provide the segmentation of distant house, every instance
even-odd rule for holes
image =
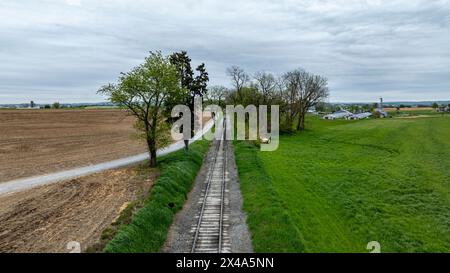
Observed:
[[[333,113],[329,114],[323,116],[323,119],[332,120],[338,119],[357,120],[368,118],[375,114],[368,112],[359,113],[355,113],[355,114],[349,111],[342,109]],[[383,100],[384,99],[380,98],[380,102],[377,107],[374,111],[377,117],[384,118],[388,117],[388,112],[384,111],[383,104]],[[354,110],[358,112],[358,109]]]
[[[341,119],[346,118],[350,116],[354,115],[354,114],[346,110],[340,110],[333,113],[323,116],[323,119],[330,120]]]
[[[439,107],[438,105],[437,112],[450,112],[450,105],[440,105]]]
[[[371,114],[373,113],[368,112],[364,112],[364,113],[353,114],[353,115],[346,117],[348,120],[358,120],[368,118],[373,115]]]
[[[31,109],[40,109],[40,107],[33,102],[35,101],[30,101],[30,103],[28,107],[26,108]]]
[[[317,113],[316,108],[317,107],[313,106],[311,107],[306,111],[309,113]]]

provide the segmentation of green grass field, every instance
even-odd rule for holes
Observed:
[[[365,247],[369,241],[380,241],[382,252],[450,252],[450,115],[405,119],[396,118],[355,121],[325,121],[315,117],[308,118],[307,132],[281,136],[279,150],[272,152],[261,152],[249,142],[235,142],[236,157],[244,200],[244,209],[248,214],[248,222],[253,238],[254,249],[258,252],[368,252]]]

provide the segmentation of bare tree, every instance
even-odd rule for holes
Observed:
[[[232,83],[236,91],[239,101],[242,101],[243,97],[242,90],[244,86],[248,83],[250,79],[248,75],[243,69],[238,66],[233,66],[227,69],[227,74],[231,77]]]
[[[264,72],[258,72],[252,77],[255,79],[256,85],[258,89],[261,93],[263,99],[262,104],[265,105],[273,98],[275,91],[277,87],[277,81],[275,77],[272,74]]]
[[[305,119],[308,109],[309,109],[329,96],[329,91],[327,85],[328,84],[327,79],[321,76],[308,73],[304,70],[296,69],[298,70],[291,71],[284,74],[283,78],[285,89],[285,98],[289,106],[287,119],[290,125],[298,115],[296,130],[305,130]]]
[[[284,73],[281,79],[280,83],[281,93],[282,97],[286,104],[285,115],[286,113],[286,122],[289,130],[292,130],[293,123],[298,114],[298,108],[297,104],[298,100],[297,95],[298,97],[298,91],[300,83],[300,78],[299,71],[292,71]]]
[[[229,92],[227,88],[223,86],[214,86],[210,88],[209,89],[207,93],[207,99],[215,102],[219,105],[221,105],[224,101],[228,93]]]
[[[303,83],[300,87],[298,96],[299,102],[299,117],[297,126],[297,130],[305,130],[305,118],[308,110],[322,101],[329,96],[328,81],[326,78],[319,75],[310,74],[303,71],[300,73],[304,75],[301,77]]]

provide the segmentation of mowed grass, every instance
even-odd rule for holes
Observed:
[[[152,189],[150,194],[143,207],[136,212],[132,219],[130,224],[122,225],[115,236],[106,246],[104,252],[129,253],[136,253],[159,252],[166,239],[168,231],[175,215],[182,207],[192,186],[197,173],[201,166],[210,142],[205,140],[201,140],[191,145],[188,152],[181,150],[158,159],[158,167],[160,171],[160,175]]]
[[[450,116],[426,118],[406,119],[387,119],[352,121],[325,121],[312,116],[309,120],[307,132],[281,136],[279,150],[272,152],[261,152],[248,142],[236,142],[236,155],[244,201],[244,209],[248,214],[248,222],[256,252],[369,252],[366,248],[368,241],[379,241],[382,252],[450,252]]]

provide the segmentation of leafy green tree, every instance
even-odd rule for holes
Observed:
[[[436,110],[439,106],[435,101],[432,105],[432,108]]]
[[[62,107],[61,106],[59,102],[54,102],[52,106],[54,109],[58,109]]]
[[[183,88],[179,84],[180,80],[178,71],[176,66],[170,62],[169,58],[162,55],[160,51],[153,52],[145,59],[144,63],[134,68],[129,72],[120,74],[117,84],[109,84],[104,86],[99,89],[98,93],[108,96],[110,101],[126,107],[137,119],[135,126],[146,141],[150,157],[150,167],[155,167],[157,163],[156,158],[156,152],[158,147],[165,145],[170,141],[170,134],[167,129],[165,110],[166,103],[176,96],[184,92]]]

